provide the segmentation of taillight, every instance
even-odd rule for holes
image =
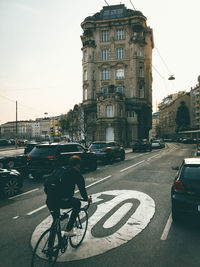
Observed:
[[[29,155],[27,155],[27,159],[33,158]]]
[[[174,183],[174,191],[179,193],[183,193],[185,191],[184,186],[182,182],[178,180],[177,179]]]
[[[105,152],[109,150],[109,148],[104,148],[103,147],[102,152]]]
[[[56,159],[56,156],[47,156],[47,158],[52,159]]]

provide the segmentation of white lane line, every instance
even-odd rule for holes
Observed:
[[[124,169],[120,170],[120,172],[123,172],[131,168],[135,167],[140,164],[146,161],[144,160],[143,160],[139,162]]]
[[[19,217],[20,216],[17,216],[13,217],[13,219],[18,219]]]
[[[32,211],[26,214],[29,216],[44,208],[47,206],[45,205],[44,205],[40,207],[39,208]]]
[[[18,195],[12,196],[14,197],[10,197],[7,199],[13,199],[21,196],[24,195],[31,193],[40,189],[38,188],[31,190]]]
[[[110,175],[108,176],[103,178],[98,181],[95,182],[86,186],[86,188],[88,188],[94,185],[110,178],[112,176]],[[41,210],[42,209],[46,208],[46,205],[44,205],[26,214],[29,216]],[[76,194],[79,190],[76,190],[78,191],[75,191]]]
[[[160,156],[160,154],[157,154],[147,159],[148,160],[152,159],[156,157]]]
[[[172,215],[170,212],[170,215],[168,219],[162,234],[160,239],[164,241],[165,240],[166,240],[171,227],[172,221]]]

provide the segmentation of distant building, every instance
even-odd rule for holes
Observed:
[[[158,133],[157,130],[158,132],[158,127],[160,127],[159,124],[159,112],[156,112],[152,114],[152,129],[150,131],[149,139],[152,139],[157,137]]]
[[[180,91],[180,92],[173,94],[170,95],[163,99],[163,100],[159,105],[159,124],[161,133],[161,137],[166,138],[172,138],[176,137],[177,133],[176,117],[177,111],[181,104],[181,102],[184,102],[189,111],[190,115],[191,114],[191,110],[190,105],[191,107],[190,98],[190,93],[188,93],[184,91]]]
[[[190,93],[191,97],[191,127],[194,129],[200,129],[200,75],[198,78],[198,83],[193,89],[192,87]]]
[[[16,121],[8,122],[4,124],[1,125],[1,136],[4,138],[8,139],[13,138],[13,139],[17,136],[18,138],[27,139],[31,139],[32,133],[32,122],[31,120],[29,121],[18,121],[17,124],[17,129],[16,126]]]
[[[115,140],[125,145],[130,144],[133,139],[142,138],[148,138],[150,130],[152,126],[152,50],[154,46],[152,29],[146,25],[146,17],[139,11],[127,9],[122,3],[121,5],[106,6],[99,12],[92,16],[85,18],[81,25],[83,32],[81,37],[83,58],[82,57],[83,79],[83,107],[87,130],[87,141],[102,140]]]

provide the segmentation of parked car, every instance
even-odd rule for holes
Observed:
[[[165,146],[165,145],[164,141],[163,141],[159,139],[160,140],[152,140],[151,143],[152,149],[155,148],[164,148]]]
[[[77,143],[53,143],[51,144],[44,144],[36,145],[27,156],[27,164],[28,172],[35,178],[42,178],[42,176],[50,173],[56,168],[63,165],[67,165],[68,161],[71,156],[76,155],[80,156],[81,160],[81,169],[83,172],[86,168],[92,171],[96,170],[97,166],[97,160],[95,154],[88,151],[88,149]]]
[[[0,139],[0,146],[6,146],[10,145],[9,141],[6,139]]]
[[[31,152],[31,150],[39,143],[35,142],[31,142],[27,143],[24,150],[24,154],[29,154],[27,153]]]
[[[19,192],[23,185],[23,178],[18,171],[14,170],[2,169],[0,169],[0,195],[6,197],[10,197],[15,195]]]
[[[143,151],[150,151],[152,150],[151,143],[146,139],[141,139],[139,140],[135,140],[132,145],[132,152]]]
[[[183,160],[183,161],[180,167],[173,168],[179,170],[174,180],[173,184],[171,188],[171,192],[172,214],[172,218],[174,222],[178,221],[185,215],[200,215],[200,158],[187,158]]]
[[[14,156],[0,157],[0,168],[4,169],[8,169],[9,170],[14,169],[18,171],[22,176],[26,176],[27,174],[27,158],[23,155],[16,155],[18,156]]]
[[[110,163],[117,158],[118,158],[121,160],[125,160],[125,151],[122,145],[121,147],[117,142],[111,141],[94,141],[96,142],[92,142],[89,147],[89,151],[90,151],[96,154],[97,159],[104,162],[110,162]]]

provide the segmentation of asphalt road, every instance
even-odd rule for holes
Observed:
[[[193,156],[195,152],[195,145],[188,145],[172,143],[168,143],[165,149],[144,153],[126,153],[126,160],[122,162],[118,161],[111,165],[100,165],[96,171],[84,174],[88,192],[93,198],[94,202],[89,211],[89,231],[82,245],[77,249],[69,249],[65,255],[61,258],[58,266],[81,267],[120,267],[125,265],[129,267],[135,266],[140,267],[200,267],[199,251],[200,229],[198,223],[189,219],[181,224],[174,224],[171,219],[170,188],[176,173],[171,167],[180,164],[183,158]],[[38,231],[41,231],[41,221],[45,226],[50,220],[49,214],[45,204],[45,196],[41,182],[26,180],[24,185],[22,194],[9,199],[0,201],[0,267],[30,267],[32,248],[31,244],[36,242]]]

